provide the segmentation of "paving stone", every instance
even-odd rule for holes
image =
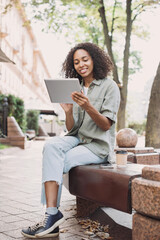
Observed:
[[[16,215],[24,213],[25,213],[27,212],[21,209],[17,209],[9,206],[5,206],[3,210],[5,212],[9,214]]]
[[[14,237],[12,238],[18,239],[22,237],[21,231],[20,227],[19,229],[10,231],[4,232],[7,236]]]
[[[13,240],[14,239],[15,240],[15,238],[11,237],[8,236],[3,233],[0,233],[0,240]]]
[[[15,147],[11,149],[7,149],[2,153],[0,149],[0,190],[1,188],[0,197],[0,219],[2,219],[0,223],[0,240],[11,240],[15,239],[22,240],[27,240],[21,234],[21,230],[23,227],[27,227],[42,219],[45,209],[40,203],[41,187],[41,177],[42,155],[41,153],[43,148],[44,142],[37,142],[33,141],[30,148],[23,150],[19,148]],[[61,209],[67,219],[64,223],[60,228],[61,229],[65,228],[69,229],[69,232],[60,233],[59,238],[52,238],[52,240],[82,240],[82,238],[87,238],[80,226],[77,222],[75,215],[75,196],[71,195],[64,187],[62,193]],[[2,159],[1,161],[1,155],[3,155]],[[95,237],[94,240],[98,240]],[[6,209],[4,212],[4,208]],[[14,221],[10,223],[10,221]]]
[[[133,225],[132,236],[132,240],[160,240],[160,221],[152,218],[146,217],[148,216],[142,216],[141,214],[135,213],[133,217]]]
[[[9,216],[11,214],[1,211],[0,212],[0,220],[1,218],[2,217]]]
[[[34,221],[35,220],[36,221],[40,219],[41,219],[42,215],[43,214],[31,213],[25,213],[27,214],[23,214],[17,215],[22,219],[24,219]]]
[[[14,223],[10,223],[10,224],[0,221],[0,233],[2,233],[9,230],[14,230],[18,228],[16,224]]]
[[[35,221],[33,220],[22,220],[18,222],[14,222],[14,225],[16,225],[17,229],[20,228],[22,228],[34,225],[35,223]]]
[[[160,181],[160,166],[155,166],[157,167],[151,166],[153,167],[144,167],[142,170],[142,177],[146,179],[156,181]]]
[[[132,181],[132,186],[131,190],[132,194],[132,206],[137,212],[142,213],[149,216],[159,218],[160,220],[160,182],[156,181],[149,180],[142,178],[137,178]]]
[[[76,218],[72,217],[72,218],[66,220],[60,227],[60,229],[63,228],[61,229],[66,228],[67,228],[71,226],[73,227],[73,226],[78,224],[78,220]]]
[[[88,237],[84,232],[86,231],[80,227],[82,226],[78,225],[74,225],[74,228],[69,228],[68,233],[71,233],[76,236],[80,236],[81,238],[84,237],[84,238]]]
[[[14,215],[11,215],[7,216],[1,217],[1,221],[2,221],[6,223],[11,223],[24,220],[25,219],[18,217],[20,216]]]

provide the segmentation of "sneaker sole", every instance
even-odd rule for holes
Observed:
[[[35,234],[35,237],[43,237],[45,235],[49,234],[51,232],[57,227],[65,221],[64,217],[62,218],[53,225],[51,226],[53,227],[51,227],[45,231],[42,232],[38,234]]]
[[[39,237],[38,238],[42,238],[43,237],[44,238],[58,237],[59,236],[59,232],[57,233],[50,233],[45,235],[41,237]],[[22,235],[26,237],[34,239],[37,238],[37,237],[38,236],[32,235],[34,236],[26,234],[22,232],[21,233]]]

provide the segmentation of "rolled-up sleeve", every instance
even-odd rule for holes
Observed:
[[[112,83],[109,87],[106,92],[106,94],[104,98],[100,112],[101,114],[115,122],[116,122],[116,118],[119,107],[120,101],[120,92],[118,87],[116,83],[114,82],[112,82]]]

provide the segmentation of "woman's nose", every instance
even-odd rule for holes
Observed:
[[[85,64],[84,63],[83,61],[80,61],[79,64],[81,67]]]

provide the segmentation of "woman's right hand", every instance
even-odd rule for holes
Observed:
[[[73,111],[73,104],[62,103],[60,104],[64,111],[66,116],[66,121],[65,119],[66,123],[66,127],[69,132],[73,127],[74,126]]]
[[[65,112],[66,113],[72,112],[73,106],[73,104],[62,103],[60,104],[63,109]]]

